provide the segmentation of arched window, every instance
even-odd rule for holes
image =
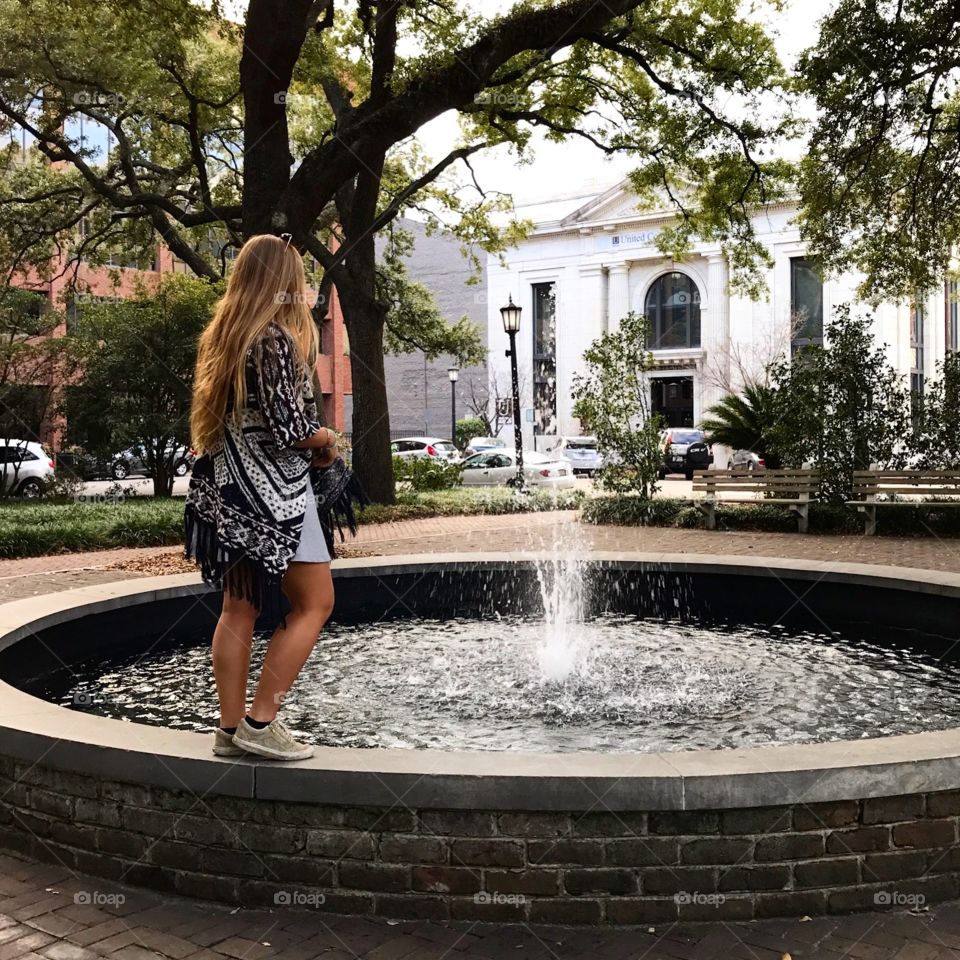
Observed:
[[[672,272],[658,277],[648,291],[645,304],[645,312],[651,326],[651,338],[650,349],[669,349],[699,347],[701,342],[700,294],[696,284],[684,273]]]

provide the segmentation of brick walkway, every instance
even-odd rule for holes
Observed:
[[[119,960],[272,960],[441,960],[460,957],[528,960],[777,960],[807,958],[814,960],[960,960],[960,903],[941,905],[916,915],[899,912],[823,919],[667,926],[616,931],[480,924],[386,923],[307,912],[238,910],[157,894],[84,877],[68,867],[45,866],[0,854],[0,960],[92,960],[103,956]],[[960,541],[904,540],[676,530],[581,527],[570,514],[443,519],[364,527],[356,544],[370,553],[394,554],[479,550],[519,551],[544,548],[558,542],[578,548],[779,556],[891,564],[960,571]],[[170,548],[150,548],[0,562],[0,600],[143,574],[109,567],[172,552]]]
[[[258,911],[239,910],[157,894],[75,874],[71,869],[34,864],[0,853],[0,960],[96,960],[99,956],[120,960],[313,960],[454,960],[458,958],[538,960],[775,960],[809,958],[813,960],[956,960],[960,955],[960,906],[950,903],[923,914],[875,914],[842,918],[726,924],[671,925],[627,930],[579,930],[559,927],[427,922],[388,923],[291,910]]]

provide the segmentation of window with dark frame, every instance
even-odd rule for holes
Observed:
[[[945,283],[946,345],[946,351],[955,353],[960,347],[960,331],[958,331],[958,322],[960,310],[960,304],[958,304],[958,295],[960,295],[960,284],[955,280],[950,280]]]
[[[700,292],[693,280],[685,274],[677,271],[659,276],[651,286],[645,300],[645,313],[651,328],[650,350],[694,348],[701,346],[701,317]]]
[[[910,381],[912,418],[914,427],[918,427],[923,412],[925,388],[924,366],[925,360],[925,306],[919,302],[913,302],[910,307],[910,341],[911,363]]]
[[[823,330],[823,284],[811,261],[804,257],[794,257],[790,259],[791,279],[790,321],[791,325],[791,354],[793,355],[809,346],[822,346],[824,341]]]
[[[556,432],[557,399],[556,394],[556,283],[550,282],[532,284],[533,318],[533,384],[534,428],[537,435],[552,434]]]

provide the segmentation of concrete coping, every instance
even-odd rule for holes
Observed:
[[[92,716],[43,701],[0,681],[0,754],[23,762],[91,776],[204,795],[225,795],[283,801],[449,809],[520,810],[682,810],[735,808],[817,802],[960,789],[960,729],[873,739],[715,751],[648,753],[595,753],[446,752],[431,750],[318,748],[312,760],[287,765],[249,759],[229,760],[212,756],[209,736]],[[593,552],[587,558],[598,564],[655,571],[785,578],[857,584],[960,597],[960,575],[898,567],[757,557],[722,557],[709,555]],[[16,601],[0,606],[0,649],[27,641],[46,628],[89,615],[170,598],[195,597],[198,603],[214,603],[216,595],[193,574],[144,578],[92,586]],[[334,562],[336,578],[512,567],[534,563],[540,554],[459,553],[443,555],[353,559]]]

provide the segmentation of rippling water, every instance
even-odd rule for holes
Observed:
[[[535,751],[648,751],[715,748],[881,736],[960,726],[960,668],[906,647],[883,646],[816,633],[788,633],[780,628],[702,626],[615,616],[568,624],[578,653],[563,671],[544,670],[544,623],[532,619],[466,620],[419,620],[334,627],[324,634],[283,711],[288,724],[317,743],[342,746]],[[46,678],[29,691],[62,704],[116,718],[192,730],[208,730],[217,717],[208,646],[183,646],[121,661],[83,663],[70,674]],[[254,677],[266,641],[260,637],[254,652]]]

